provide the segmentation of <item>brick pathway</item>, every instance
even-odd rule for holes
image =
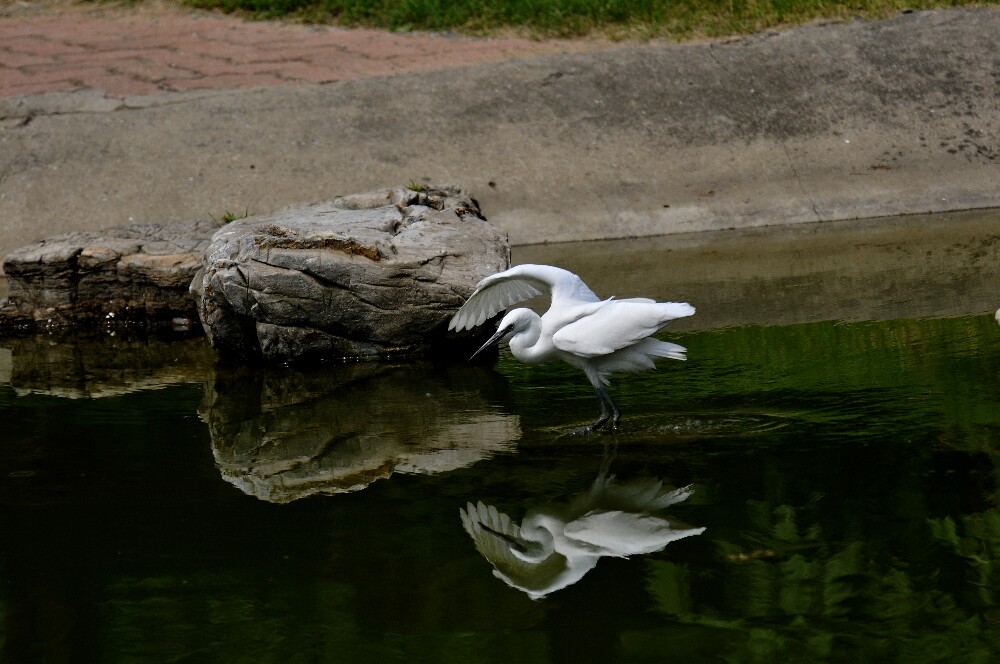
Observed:
[[[242,88],[337,81],[381,74],[437,69],[525,56],[596,49],[602,45],[594,41],[535,41],[517,38],[480,39],[439,34],[399,33],[275,22],[253,22],[236,17],[192,11],[169,3],[143,2],[131,8],[100,5],[79,5],[60,0],[41,0],[37,3],[0,1],[0,97],[86,88],[102,88],[112,97],[212,88]]]

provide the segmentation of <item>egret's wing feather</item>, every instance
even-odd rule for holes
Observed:
[[[449,329],[460,331],[480,325],[512,305],[548,292],[552,294],[553,306],[563,303],[595,302],[600,300],[577,275],[563,269],[550,266],[525,264],[517,266],[483,279],[469,299],[450,320]]]
[[[687,303],[666,303],[608,300],[589,314],[561,328],[552,337],[554,345],[561,350],[585,357],[604,356],[634,345],[658,331],[671,320],[692,315],[696,310]],[[678,346],[676,350],[682,352],[683,348]]]
[[[460,509],[460,516],[465,530],[472,538],[478,551],[494,567],[496,575],[506,583],[533,596],[541,596],[551,591],[567,571],[567,561],[564,556],[555,552],[536,563],[527,562],[511,553],[511,546],[523,541],[518,526],[505,514],[481,501],[476,504],[468,503],[465,509]]]
[[[620,511],[593,511],[567,525],[565,535],[575,540],[587,543],[602,550],[603,555],[619,557],[651,553],[661,550],[673,541],[702,533],[706,528],[679,528],[668,519],[644,513],[636,513]]]
[[[460,509],[460,515],[464,528],[474,541],[477,548],[485,558],[495,565],[516,564],[521,561],[510,552],[511,544],[520,540],[519,527],[511,521],[507,515],[497,510],[494,506],[486,505],[481,501],[477,504],[468,503],[465,509]]]
[[[547,292],[543,284],[523,279],[509,278],[490,281],[491,277],[482,281],[476,291],[451,319],[449,329],[460,331],[478,326],[514,304]]]

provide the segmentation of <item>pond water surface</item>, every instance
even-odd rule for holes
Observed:
[[[995,212],[970,214],[518,249],[514,261],[559,264],[580,273],[599,294],[688,300],[699,310],[662,337],[688,347],[688,362],[663,361],[655,373],[614,377],[611,390],[624,415],[620,432],[586,436],[577,431],[596,416],[597,402],[584,376],[568,366],[523,367],[504,351],[495,365],[437,361],[264,369],[219,365],[201,337],[135,338],[118,331],[95,342],[49,337],[0,341],[0,662],[336,662],[993,661],[1000,644],[1000,329],[992,314],[1000,305],[1000,219]],[[562,538],[553,551],[523,546],[512,556],[513,525],[545,523]]]

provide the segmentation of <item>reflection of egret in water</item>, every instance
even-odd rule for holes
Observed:
[[[480,501],[460,510],[463,525],[474,541],[477,549],[494,567],[494,575],[536,600],[575,583],[595,567],[600,558],[607,556],[621,558],[660,551],[671,542],[702,533],[705,528],[689,528],[679,522],[656,513],[689,497],[693,492],[691,488],[667,489],[657,477],[620,481],[608,473],[608,465],[606,461],[590,489],[565,504],[540,506],[528,510],[519,527],[507,515]]]

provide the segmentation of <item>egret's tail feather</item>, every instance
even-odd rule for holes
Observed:
[[[696,311],[695,307],[685,302],[667,302],[665,303],[659,303],[660,307],[666,312],[668,319],[673,319],[686,317],[694,315]]]
[[[609,355],[594,359],[586,363],[573,363],[585,371],[595,388],[601,385],[609,385],[608,374],[623,372],[641,372],[655,368],[655,359],[663,357],[680,360],[686,360],[686,348],[677,344],[660,340],[655,338],[646,338],[636,344],[619,350]]]
[[[677,344],[656,339],[650,339],[648,344],[643,350],[650,355],[657,357],[665,357],[678,360],[686,360],[686,348]]]

